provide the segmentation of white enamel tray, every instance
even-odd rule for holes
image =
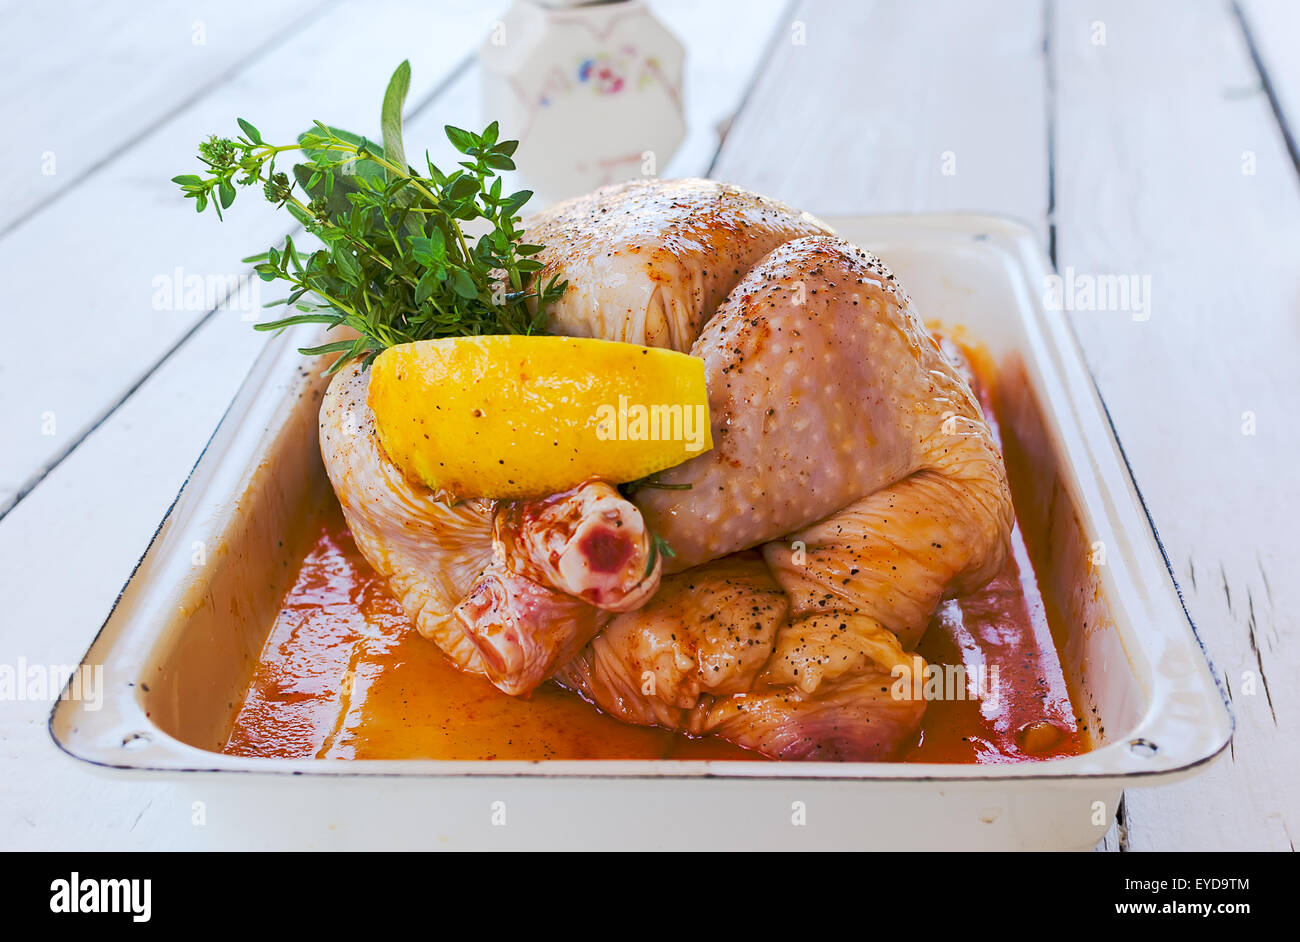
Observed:
[[[50,730],[62,750],[109,773],[156,777],[221,802],[221,826],[205,826],[198,847],[521,848],[1087,849],[1107,831],[1123,788],[1160,784],[1192,773],[1223,751],[1232,733],[1232,718],[1179,596],[1160,545],[1064,314],[1042,307],[1049,264],[1029,230],[1004,218],[961,216],[827,218],[841,235],[881,255],[911,294],[922,317],[960,326],[995,357],[1009,407],[1001,417],[1002,433],[1039,458],[1017,494],[1053,535],[1048,561],[1035,569],[1079,711],[1104,735],[1093,752],[1057,760],[994,766],[925,764],[684,761],[361,761],[253,759],[219,754],[293,567],[305,549],[288,538],[294,520],[327,488],[316,445],[316,415],[323,386],[319,367],[294,351],[312,338],[308,328],[273,339],[254,367],[85,657],[88,665],[103,665],[106,694],[97,712],[72,699],[57,702]],[[1097,544],[1105,548],[1105,564],[1092,562]]]

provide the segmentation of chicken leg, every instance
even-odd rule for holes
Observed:
[[[640,604],[657,588],[661,568],[639,511],[608,484],[593,481],[545,500],[513,503],[478,499],[457,502],[407,479],[382,451],[366,399],[369,373],[355,364],[343,369],[329,385],[320,414],[320,445],[326,469],[358,548],[382,577],[422,635],[435,642],[461,670],[486,676],[506,693],[526,695],[580,650],[614,613]]]

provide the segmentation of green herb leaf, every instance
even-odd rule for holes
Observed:
[[[332,323],[335,319],[333,314],[301,314],[287,317],[273,321],[255,324],[254,329],[260,331],[274,331],[301,324],[322,323]]]
[[[411,70],[409,60],[404,60],[393,73],[384,96],[381,113],[381,129],[385,156],[405,171],[407,165],[402,138],[402,109],[409,90]]]
[[[456,269],[451,274],[451,285],[454,291],[463,298],[470,299],[478,298],[478,289],[472,277],[463,269]]]
[[[648,556],[647,566],[642,578],[648,578],[654,570],[656,564],[660,557],[675,558],[675,553],[665,538],[652,532],[651,537],[651,550]]]
[[[476,137],[468,131],[449,125],[445,126],[446,135],[455,148],[462,153],[468,153],[475,145],[477,141]]]
[[[366,364],[388,346],[429,338],[542,331],[547,323],[547,308],[563,295],[568,283],[529,277],[540,268],[540,246],[523,243],[519,212],[532,194],[524,189],[505,197],[499,171],[512,167],[517,141],[499,141],[500,128],[494,121],[480,135],[448,125],[445,133],[465,158],[453,174],[446,174],[425,157],[426,174],[408,167],[401,138],[401,111],[410,83],[410,66],[403,62],[390,80],[382,108],[383,147],[351,132],[317,121],[292,144],[267,143],[252,124],[240,118],[241,138],[210,137],[199,146],[200,172],[172,178],[199,213],[211,202],[218,216],[236,200],[237,188],[256,185],[272,205],[289,213],[326,247],[301,252],[291,239],[244,260],[262,280],[285,282],[289,296],[273,303],[291,306],[301,313],[256,326],[267,331],[307,323],[347,327],[357,338],[312,348],[312,353],[339,353],[329,372],[356,358]],[[482,220],[483,232],[471,241],[461,226],[468,220]],[[277,161],[290,162],[287,154],[298,158],[289,168],[277,171]]]
[[[242,118],[238,118],[237,122],[248,138],[254,144],[259,144],[263,143],[260,133],[256,127]]]
[[[352,349],[354,345],[354,341],[348,340],[343,340],[312,347],[300,348],[300,352],[305,355],[312,356],[330,353],[348,351]]]

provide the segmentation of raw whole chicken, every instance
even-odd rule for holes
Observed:
[[[359,547],[390,586],[423,635],[432,639],[463,669],[485,674],[504,691],[523,695],[551,676],[623,721],[718,736],[775,758],[861,760],[894,757],[919,727],[925,701],[898,693],[897,681],[925,665],[911,652],[940,599],[983,584],[1002,564],[1013,517],[1003,463],[971,389],[919,321],[886,267],[805,214],[733,187],[702,180],[646,181],[609,186],[544,213],[530,224],[526,239],[546,246],[538,279],[568,278],[570,289],[548,311],[551,332],[668,347],[704,359],[715,447],[650,482],[682,489],[642,487],[630,502],[608,483],[594,481],[538,502],[454,501],[407,481],[381,452],[365,400],[366,373],[350,368],[333,381],[322,409],[321,440],[326,466]],[[676,553],[663,577],[651,551],[651,533],[664,537]]]

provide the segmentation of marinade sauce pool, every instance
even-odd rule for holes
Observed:
[[[526,699],[504,695],[486,680],[459,672],[432,643],[419,635],[354,544],[336,502],[331,499],[309,523],[316,534],[267,640],[223,751],[233,755],[294,758],[381,759],[765,759],[712,737],[693,739],[661,729],[630,726],[609,717],[575,695],[548,682]],[[1086,752],[1089,741],[1075,714],[1018,522],[1012,536],[1013,550],[999,574],[980,591],[943,603],[917,650],[934,669],[928,688],[941,697],[929,702],[919,734],[899,758],[910,762],[993,763],[1046,759]],[[977,369],[986,412],[992,418],[992,374],[986,365]]]

